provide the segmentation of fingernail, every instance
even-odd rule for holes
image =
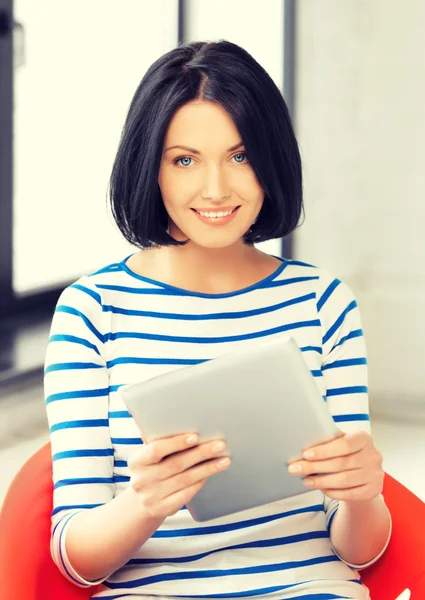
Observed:
[[[195,434],[191,434],[193,435],[189,435],[186,439],[186,443],[191,444],[193,444],[197,442],[198,440],[198,436]]]
[[[314,481],[311,479],[304,479],[303,482],[306,486],[310,487],[314,487]]]
[[[216,463],[218,469],[223,469],[230,465],[230,459],[228,458],[224,458],[222,459]]]
[[[297,464],[291,464],[288,469],[289,473],[300,473],[302,469],[301,465]]]
[[[303,457],[307,459],[312,458],[315,456],[315,452],[311,450],[308,450],[303,453]]]
[[[224,450],[225,449],[225,445],[224,442],[218,442],[212,446],[212,451],[215,452],[220,452]]]

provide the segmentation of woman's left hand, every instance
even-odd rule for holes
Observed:
[[[309,489],[314,490],[318,489],[329,498],[346,501],[363,501],[371,500],[382,492],[383,487],[384,473],[382,466],[383,459],[381,453],[374,447],[373,438],[369,433],[362,431],[343,435],[323,444],[308,448],[302,454],[303,459],[291,463],[288,470],[291,474],[305,477],[304,482]]]

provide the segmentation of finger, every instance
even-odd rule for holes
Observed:
[[[341,490],[339,489],[329,489],[321,490],[326,496],[332,499],[343,501],[360,501],[370,500],[376,497],[376,491],[371,486],[367,485],[358,486]]]
[[[199,435],[192,433],[158,439],[148,444],[144,444],[142,448],[136,453],[129,458],[128,465],[130,469],[136,471],[146,466],[160,463],[166,456],[197,446],[199,442]]]
[[[226,450],[226,446],[223,440],[214,440],[211,442],[206,442],[186,451],[177,453],[176,455],[168,456],[158,467],[157,480],[163,480],[168,479],[179,473],[183,472],[198,464],[215,458]]]
[[[361,451],[352,455],[324,460],[319,460],[311,461],[303,460],[289,465],[288,470],[292,475],[305,475],[325,473],[337,473],[343,471],[347,471],[362,467],[361,455]]]
[[[342,490],[367,484],[364,469],[353,469],[353,470],[323,475],[310,475],[303,480],[303,483],[309,488],[322,490],[327,489]]]
[[[221,457],[221,458],[213,460],[191,468],[168,479],[158,482],[157,486],[159,497],[164,498],[171,494],[192,486],[200,481],[229,468],[231,462],[229,457]]]
[[[179,511],[182,507],[188,504],[192,499],[202,488],[207,480],[208,479],[204,479],[189,487],[179,491],[171,494],[164,499],[162,504],[165,512],[170,516],[174,514]]]
[[[329,458],[334,458],[342,456],[346,456],[358,452],[363,449],[373,441],[371,435],[363,431],[343,435],[328,442],[303,450],[303,458],[309,460],[321,460]]]

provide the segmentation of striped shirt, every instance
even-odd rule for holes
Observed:
[[[73,518],[80,512],[107,503],[129,486],[128,458],[143,444],[139,430],[120,397],[119,387],[209,359],[246,345],[254,345],[264,336],[291,336],[297,343],[339,429],[349,432],[361,429],[370,432],[365,349],[357,303],[348,287],[325,271],[297,261],[284,259],[272,275],[245,289],[225,294],[195,293],[140,276],[129,269],[125,258],[71,284],[61,295],[53,317],[45,364],[45,393],[53,456],[54,501],[51,546],[52,557],[63,575],[78,586],[102,584],[92,597],[110,599],[144,597],[314,599],[348,598],[363,599],[370,597],[357,572],[363,565],[349,565],[337,556],[330,542],[329,529],[338,504],[317,490],[205,523],[194,522],[186,507],[167,519],[124,567],[96,582],[85,581],[72,567],[65,551],[66,534]]]

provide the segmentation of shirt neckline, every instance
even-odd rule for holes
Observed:
[[[276,270],[266,277],[257,282],[239,290],[236,290],[232,292],[216,294],[197,292],[176,286],[140,275],[129,268],[126,261],[137,252],[135,252],[125,257],[119,264],[119,265],[122,270],[132,277],[140,281],[154,285],[178,295],[182,295],[206,298],[227,298],[243,294],[258,288],[262,287],[267,283],[271,281],[281,274],[286,267],[288,263],[286,259],[273,255],[272,256],[283,263],[278,266]]]

